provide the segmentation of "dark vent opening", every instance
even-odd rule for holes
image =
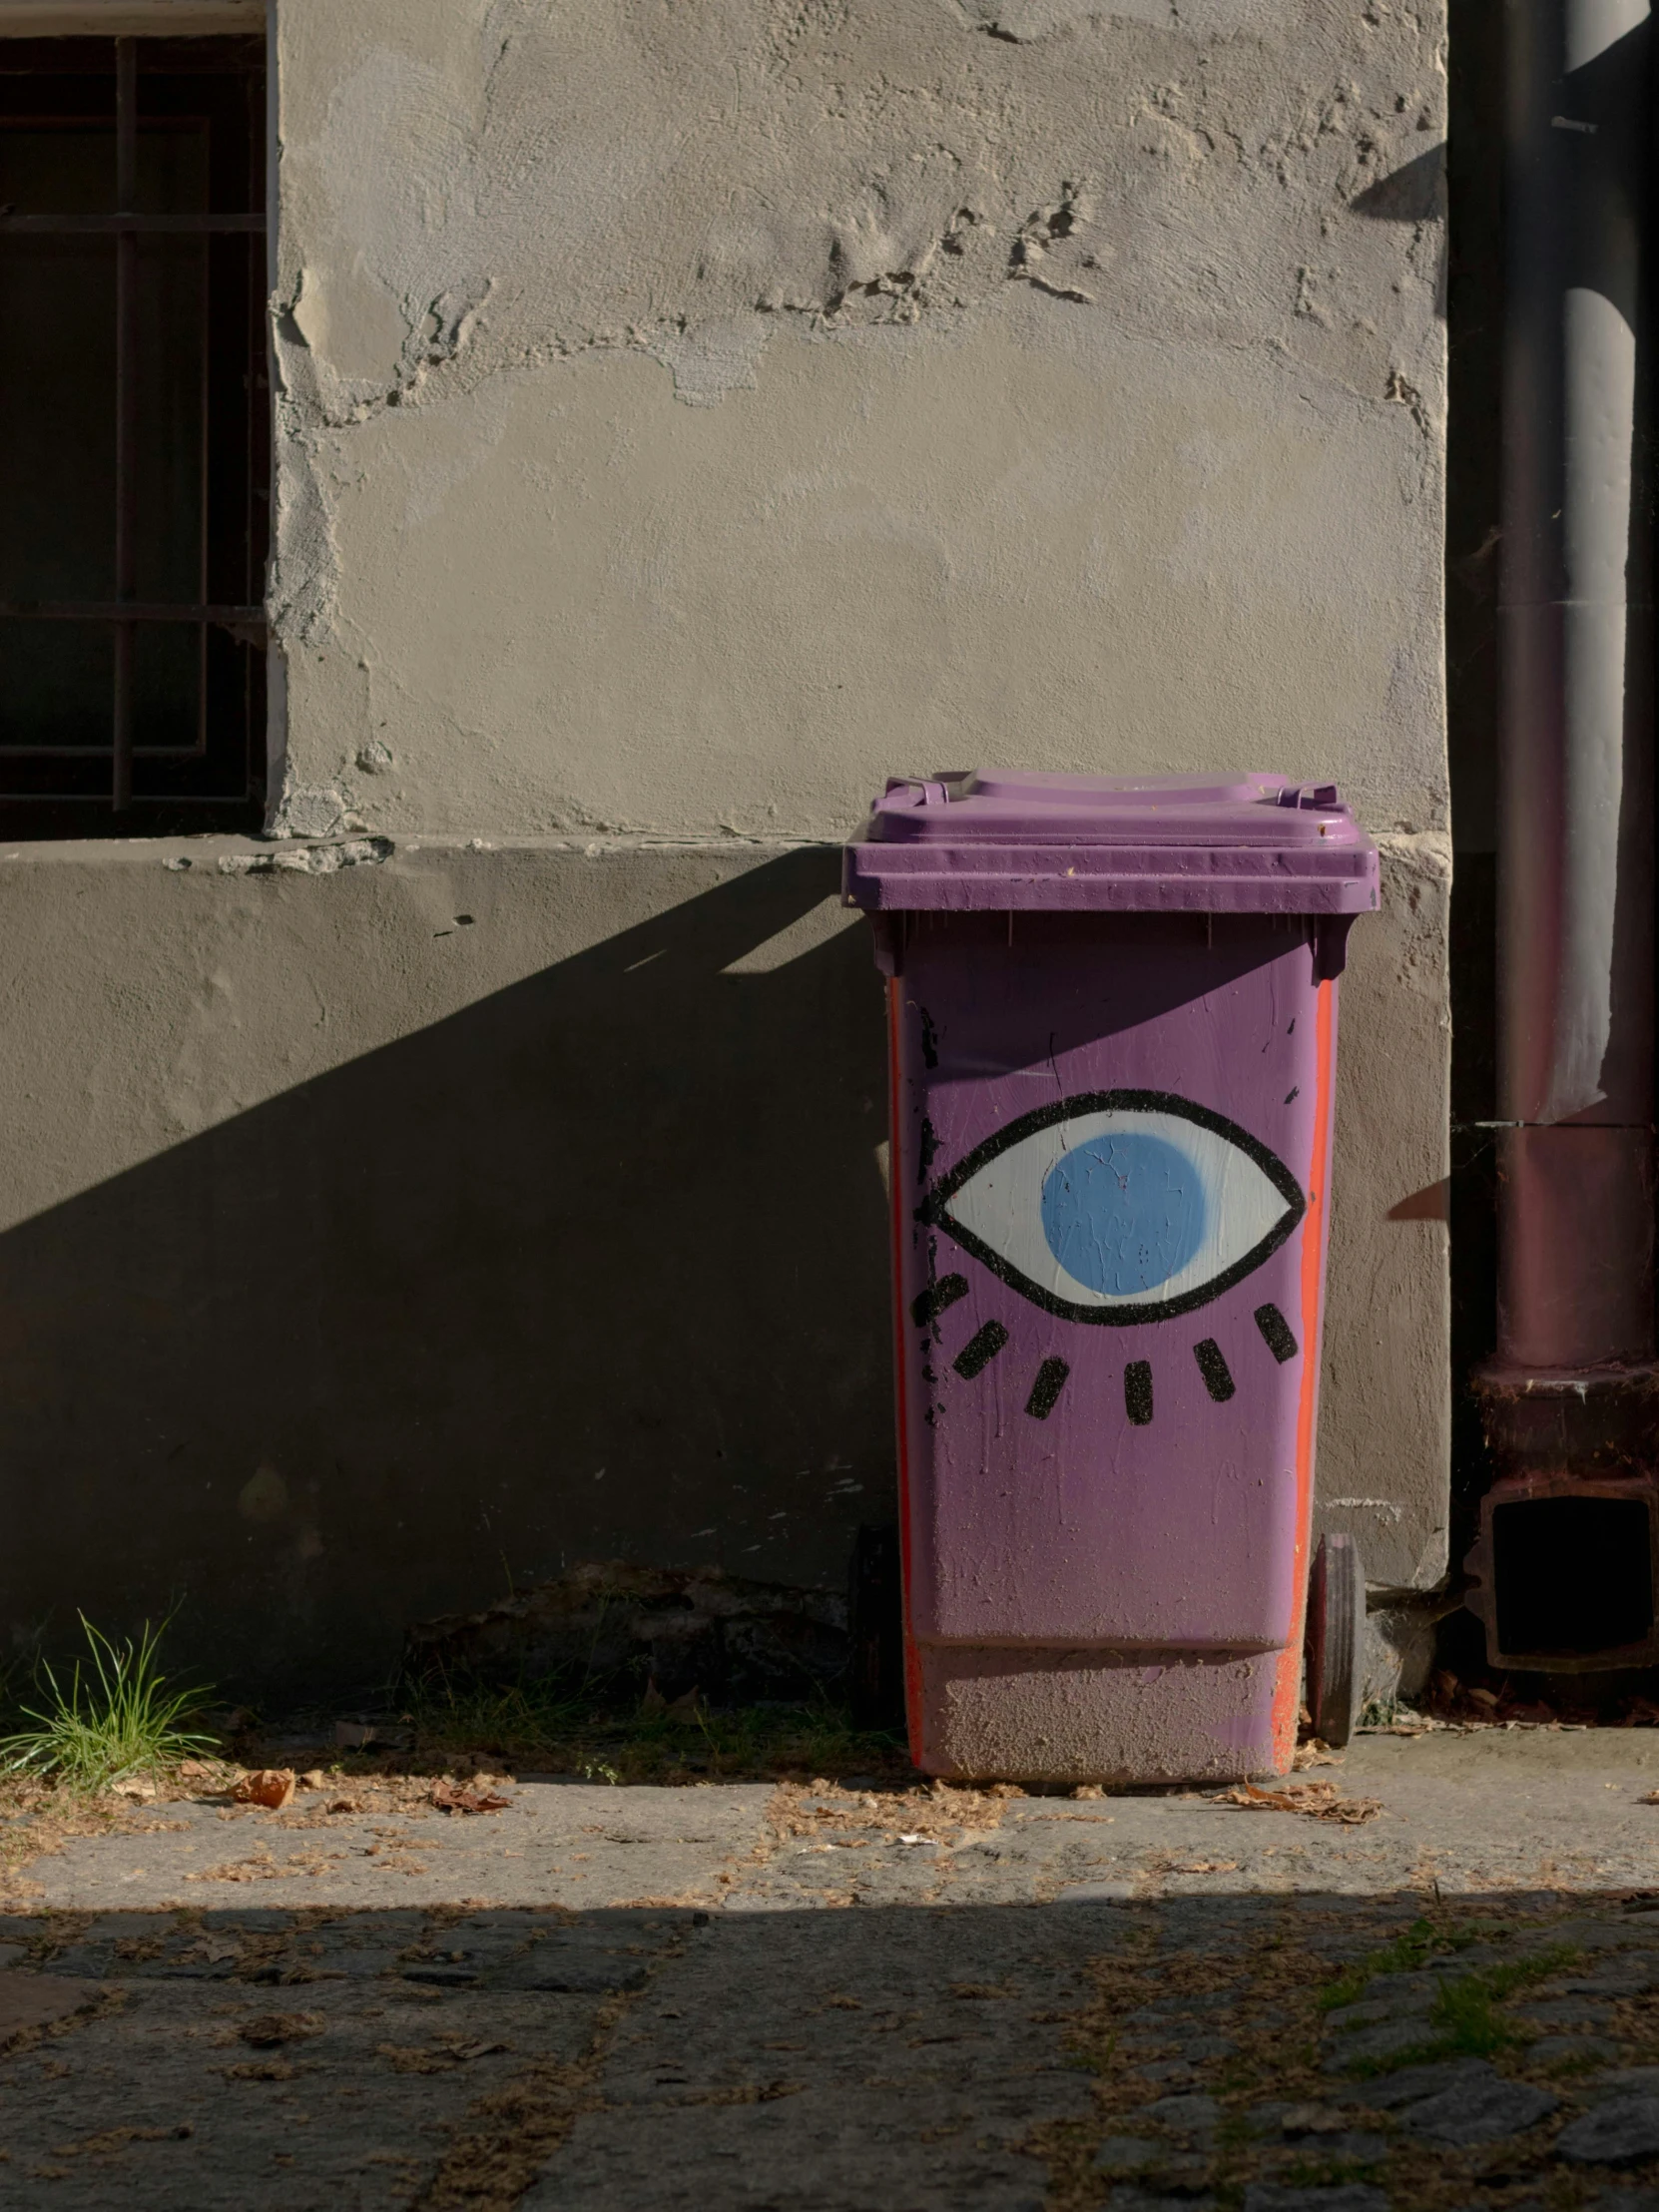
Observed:
[[[1521,1500],[1492,1508],[1491,1519],[1498,1650],[1505,1655],[1582,1657],[1641,1644],[1653,1633],[1654,1601],[1648,1506],[1643,1500],[1592,1495]]]

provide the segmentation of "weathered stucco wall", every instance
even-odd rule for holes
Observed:
[[[879,1003],[864,937],[829,900],[838,840],[888,772],[996,760],[1104,771],[1264,766],[1341,778],[1385,845],[1385,914],[1357,926],[1346,996],[1321,1511],[1360,1534],[1375,1582],[1424,1586],[1444,1565],[1446,785],[1440,671],[1440,12],[1322,0],[277,0],[277,548],[272,598],[286,680],[276,843],[1,848],[0,1391],[15,1498],[9,1626],[22,1641],[81,1606],[115,1623],[184,1595],[180,1634],[221,1679],[290,1689],[375,1678],[407,1620],[596,1552],[834,1582],[854,1523],[890,1507]],[[303,840],[355,840],[337,869]]]
[[[591,1557],[715,1563],[784,1580],[839,1584],[856,1520],[891,1512],[892,1456],[884,1264],[882,1016],[863,930],[845,925],[831,852],[429,847],[383,855],[368,839],[336,873],[307,875],[249,848],[193,839],[157,847],[73,846],[0,869],[5,1031],[33,1049],[0,1056],[0,1115],[26,1142],[7,1148],[7,1226],[0,1238],[0,1389],[6,1409],[8,1625],[20,1635],[182,1600],[176,1648],[223,1683],[289,1694],[385,1681],[407,1623]]]
[[[893,766],[1016,756],[1033,764],[1142,767],[1253,761],[1342,776],[1374,828],[1444,828],[1438,601],[1441,382],[1437,187],[1443,92],[1437,14],[1310,0],[978,7],[949,0],[643,0],[577,7],[532,0],[283,0],[279,10],[280,630],[292,656],[285,823],[310,835],[344,828],[838,836]]]

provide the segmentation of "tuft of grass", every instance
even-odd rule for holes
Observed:
[[[1373,1977],[1383,1972],[1412,1971],[1424,1966],[1435,1955],[1468,1947],[1477,1940],[1490,1938],[1495,1932],[1474,1927],[1436,1930],[1426,1919],[1420,1918],[1391,1942],[1362,1957],[1322,1989],[1318,2001],[1322,2010],[1331,2010],[1358,2000]]]
[[[1411,1973],[1446,1951],[1465,1951],[1472,1942],[1504,1942],[1508,1930],[1474,1924],[1467,1927],[1435,1927],[1427,1920],[1413,1920],[1411,1927],[1378,1951],[1369,1951],[1320,1989],[1319,2004],[1322,2013],[1333,2013],[1340,2004],[1357,2004],[1375,1973]],[[1494,1976],[1513,1972],[1513,1966],[1487,1966],[1482,1969],[1489,1985]],[[1526,1967],[1523,1979],[1538,1979]]]
[[[1491,2057],[1531,2040],[1526,2029],[1496,2011],[1497,2002],[1515,1991],[1556,1973],[1580,1955],[1572,1945],[1554,1945],[1530,1956],[1480,1968],[1445,1981],[1428,2012],[1424,2037],[1420,2042],[1382,2061],[1363,2062],[1350,2070],[1368,2078],[1407,2065],[1464,2056]]]
[[[159,1781],[188,1758],[211,1756],[218,1750],[216,1739],[191,1724],[199,1719],[208,1690],[170,1689],[157,1661],[163,1631],[146,1623],[138,1639],[118,1644],[80,1616],[89,1649],[89,1664],[76,1660],[67,1689],[44,1661],[36,1677],[37,1690],[46,1692],[42,1706],[19,1705],[19,1717],[34,1724],[0,1740],[0,1770],[91,1792],[140,1776]]]
[[[855,1771],[893,1779],[911,1779],[901,1736],[855,1729],[846,1710],[822,1697],[721,1710],[698,1703],[692,1711],[653,1710],[634,1685],[571,1677],[530,1679],[509,1685],[456,1681],[441,1675],[403,1687],[401,1703],[415,1730],[415,1755],[424,1758],[483,1753],[517,1766],[544,1768],[614,1783],[677,1782],[827,1775]]]
[[[1576,1945],[1556,1943],[1530,1955],[1477,1969],[1476,1976],[1494,1996],[1501,1997],[1548,1977],[1577,1961],[1582,1956]]]
[[[1383,2169],[1383,2160],[1348,2160],[1299,2157],[1274,2173],[1274,2180],[1295,2189],[1334,2189],[1349,2184],[1376,2183]]]
[[[1430,2032],[1415,2055],[1425,2060],[1467,2056],[1490,2057],[1523,2039],[1514,2024],[1501,2017],[1495,2009],[1495,1994],[1478,1974],[1450,1980],[1437,1995],[1429,2013]]]
[[[487,1750],[518,1760],[545,1753],[583,1734],[593,1715],[593,1700],[582,1687],[551,1680],[535,1680],[507,1685],[439,1678],[405,1690],[400,1699],[401,1716],[415,1727],[417,1744],[422,1751]]]

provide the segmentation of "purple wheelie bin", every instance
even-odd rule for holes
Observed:
[[[1332,787],[1262,775],[1130,781],[986,771],[891,783],[844,853],[844,898],[870,913],[890,1001],[892,1219],[906,1694],[912,1758],[927,1773],[956,1777],[1143,1782],[1282,1774],[1296,1743],[1307,1593],[1339,990],[1351,918],[1379,904],[1378,852]],[[1329,1609],[1352,1650],[1362,1598],[1351,1583]]]

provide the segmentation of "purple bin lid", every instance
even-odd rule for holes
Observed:
[[[1264,911],[1353,915],[1379,906],[1379,853],[1331,784],[1301,784],[1266,774],[1125,779],[990,769],[918,779],[893,778],[843,852],[844,903],[872,910]]]

